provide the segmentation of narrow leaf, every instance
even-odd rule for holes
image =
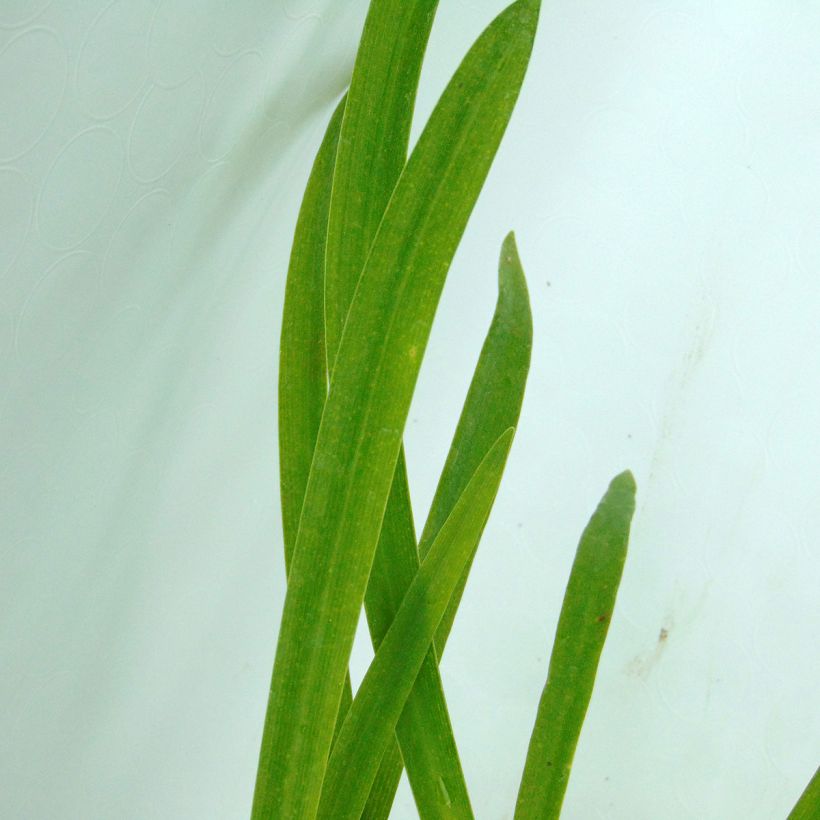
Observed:
[[[318,817],[324,820],[356,820],[361,814],[382,755],[388,743],[447,604],[488,515],[499,485],[513,435],[512,429],[501,436],[482,462],[435,540],[410,587],[388,632],[375,655],[343,724],[329,762]]]
[[[398,743],[392,742],[384,753],[365,806],[361,815],[362,820],[386,820],[390,815],[398,786],[404,766]]]
[[[635,480],[627,470],[613,480],[581,537],[566,590],[549,665],[548,677],[540,702],[529,748],[515,812],[515,820],[551,820],[559,816],[576,747],[591,696],[599,661],[614,608],[626,555],[631,522],[635,507]]]
[[[253,812],[254,820],[311,817],[317,806],[356,625],[363,600],[418,371],[446,273],[514,106],[531,51],[539,4],[534,0],[518,0],[498,17],[477,40],[439,101],[394,191],[360,279],[344,329],[319,430],[290,571],[264,730]]]
[[[278,399],[278,423],[280,474],[280,488],[286,567],[289,568],[297,533],[304,495],[327,391],[323,293],[325,248],[333,172],[345,98],[342,98],[331,118],[312,168],[297,221],[286,284],[280,344]]]
[[[398,735],[401,757],[397,759],[391,749],[373,787],[387,798],[391,783],[394,792],[400,778],[402,757],[407,770],[408,777],[420,816],[426,820],[463,818],[471,820],[473,815],[448,712],[435,653],[429,653],[419,671],[416,686],[423,709],[424,722],[407,728]],[[419,562],[404,457],[400,453],[365,598],[365,607],[374,647],[378,649],[419,569]]]
[[[422,559],[455,503],[490,443],[505,429],[518,423],[530,364],[532,341],[532,318],[526,280],[512,231],[503,241],[499,264],[499,295],[496,310],[476,368],[420,541],[419,550]],[[471,557],[438,631],[435,648],[441,656],[460,601],[472,561]]]
[[[328,361],[333,361],[355,287],[390,196],[406,160],[413,106],[423,57],[438,0],[407,3],[403,0],[374,0],[369,11],[356,60],[343,122],[335,169],[327,243],[325,293]],[[426,696],[427,732],[401,751],[390,747],[374,787],[382,801],[369,803],[366,816],[386,819],[405,759],[411,787],[422,818],[433,820],[446,808],[446,817],[472,820],[472,813],[437,667],[433,665],[422,674]],[[413,519],[403,454],[401,450],[364,603],[375,649],[387,630],[419,565]],[[347,685],[340,701],[338,727],[351,703]],[[446,784],[449,805],[443,805],[442,791],[436,785],[440,778]]]
[[[787,820],[818,820],[820,817],[820,768],[818,768],[796,804],[789,815]]]
[[[286,284],[281,334],[278,394],[278,422],[281,504],[286,572],[289,570],[311,463],[327,393],[327,375],[324,324],[324,271],[327,229],[334,168],[342,118],[346,100],[345,94],[331,117],[311,171],[297,219]],[[344,712],[353,698],[349,676],[345,680],[343,694]],[[337,717],[336,729],[341,725]]]
[[[331,200],[326,259],[326,326],[329,362],[334,360],[354,290],[391,194],[406,162],[414,102],[422,64],[438,0],[373,0],[370,4],[354,66],[342,127]]]
[[[450,451],[422,537],[421,550],[424,555],[492,443],[507,429],[517,425],[529,368],[532,338],[532,319],[526,281],[511,232],[504,240],[499,263],[499,288],[496,309],[478,361]],[[443,725],[450,726],[447,714],[440,716],[436,709],[437,698],[430,694],[431,681],[439,680],[436,652],[431,646],[398,724],[397,733],[405,760],[422,758]],[[386,516],[380,545],[376,555],[368,595],[376,579],[378,588],[392,590],[391,599],[383,602],[381,608],[391,621],[403,594],[409,584],[380,561],[386,536],[390,531],[390,518]],[[430,798],[450,817],[456,816],[446,802],[457,803],[442,764],[430,762],[422,769]],[[472,546],[466,566],[438,630],[440,655],[455,614],[480,537],[479,531]],[[391,805],[393,798],[380,771],[376,786],[381,802],[375,805]],[[398,782],[399,769],[393,780],[393,793]],[[436,787],[440,776],[444,784],[443,790]]]

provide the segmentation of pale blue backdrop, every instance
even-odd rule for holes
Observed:
[[[784,816],[818,763],[818,537],[820,533],[820,115],[820,7],[807,0],[555,0],[547,3],[522,99],[451,272],[409,422],[406,446],[418,516],[426,511],[494,304],[496,259],[502,236],[514,227],[530,281],[535,319],[534,364],[518,437],[442,669],[452,716],[478,818],[510,818],[563,588],[578,535],[612,474],[631,466],[641,490],[631,555],[566,803],[568,820],[768,820]],[[283,590],[275,424],[278,332],[287,256],[299,199],[324,124],[347,80],[366,4],[363,0],[0,0],[0,816],[9,820],[232,820],[247,817]],[[442,0],[422,81],[417,120],[422,123],[457,61],[503,0]],[[414,817],[410,792],[403,785],[394,817]],[[357,641],[354,677],[361,676],[369,654],[365,639]]]

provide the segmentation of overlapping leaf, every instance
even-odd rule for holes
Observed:
[[[288,572],[298,530],[298,526],[318,430],[327,394],[327,377],[324,320],[324,270],[328,221],[334,169],[342,119],[347,98],[345,94],[330,120],[312,168],[297,221],[286,284],[280,343],[278,404],[278,426],[280,473],[280,490],[286,572]],[[345,712],[352,698],[349,676],[344,683]]]
[[[443,279],[512,110],[531,50],[538,8],[534,0],[519,0],[499,16],[476,42],[436,108],[394,192],[357,287],[342,337],[320,426],[292,560],[265,725],[254,804],[254,818],[310,817],[315,811],[344,682],[345,670],[400,446],[402,431]]]
[[[372,662],[343,724],[330,758],[318,816],[324,820],[355,820],[360,816],[383,753],[386,748],[444,611],[488,515],[499,485],[514,431],[509,430],[499,438],[479,466],[429,550]]]
[[[331,185],[344,99],[330,121],[306,190],[296,232],[286,293],[280,356],[280,459],[282,502],[287,564],[290,558],[319,421],[326,394],[323,323],[322,272]],[[461,423],[458,445],[462,454],[471,451],[473,437],[481,447],[490,434],[517,423],[529,358],[531,318],[523,273],[510,264],[515,253],[512,237],[507,237],[499,270],[499,302],[474,378]],[[416,682],[414,694],[420,721],[405,720],[404,740],[405,758],[411,761],[411,779],[422,816],[433,817],[439,805],[451,817],[471,813],[433,653],[429,653]],[[404,467],[401,457],[388,504],[366,598],[374,642],[378,645],[419,565]],[[396,747],[391,745],[363,816],[387,817],[404,762]],[[379,117],[370,116],[358,129],[366,132]],[[340,715],[349,707],[350,693],[347,685]],[[341,212],[348,218],[357,209],[348,207]],[[497,377],[500,372],[507,376],[503,385]],[[458,470],[447,474],[458,477]]]
[[[338,302],[352,298],[353,272],[377,226],[374,203],[385,203],[404,161],[410,125],[410,105],[435,3],[400,6],[404,18],[397,21],[397,4],[380,0],[372,5],[361,43],[342,129],[342,150],[337,153],[342,105],[331,120],[307,187],[296,233],[286,294],[280,360],[280,437],[282,502],[287,562],[292,551],[319,420],[326,395],[323,321],[324,259],[327,254],[329,321],[340,311]],[[437,668],[425,670],[418,687],[425,689],[426,731],[407,746],[405,754],[416,799],[424,816],[434,818],[443,790],[428,784],[439,779],[448,793],[447,816],[472,816]],[[404,462],[400,455],[366,599],[375,645],[384,633],[419,565]],[[404,763],[397,747],[392,743],[364,816],[387,817]],[[335,164],[335,185],[331,248],[326,240]],[[350,687],[346,681],[339,714],[342,719],[351,701]],[[355,196],[348,196],[351,179],[357,181]],[[333,340],[330,359],[336,354]]]
[[[324,265],[329,207],[338,140],[345,101],[344,97],[333,114],[318,152],[306,187],[296,227],[286,284],[280,343],[278,409],[278,422],[281,504],[286,568],[289,569],[297,534],[304,496],[327,391],[327,381],[324,321]]]
[[[495,313],[479,358],[451,448],[425,528],[421,545],[424,555],[457,501],[488,448],[504,430],[517,424],[529,368],[532,338],[532,319],[526,282],[513,237],[510,233],[503,242],[499,266],[499,292]],[[437,653],[431,646],[398,724],[397,731],[402,750],[409,756],[439,729],[444,720],[430,707],[436,701],[429,694],[429,683],[436,671]],[[432,799],[452,817],[452,802],[446,780],[442,779],[442,788],[436,789],[438,773],[434,764],[424,766]],[[480,529],[472,545],[462,577],[459,581],[438,634],[448,633],[481,534]],[[387,816],[395,788],[390,793],[380,784],[371,806],[378,798],[379,816]],[[389,573],[389,564],[379,561],[379,551],[373,572]],[[438,643],[439,651],[443,651],[444,639]],[[397,589],[393,599],[400,597]]]
[[[414,102],[422,64],[438,0],[372,0],[358,49],[343,120],[333,182],[326,244],[325,311],[328,358],[334,360],[355,288],[391,195],[406,162]]]
[[[376,0],[371,5],[359,48],[341,130],[330,206],[325,275],[325,309],[328,361],[334,361],[342,328],[359,277],[383,213],[405,161],[417,83],[437,0],[409,3],[400,0]],[[387,817],[404,761],[420,813],[431,820],[441,815],[441,789],[432,784],[440,780],[448,791],[447,818],[473,818],[436,664],[424,666],[419,685],[424,690],[427,719],[426,732],[405,742],[402,754],[391,744],[374,787],[374,800],[369,802],[364,815],[373,819]],[[418,570],[419,562],[403,451],[400,452],[365,599],[365,607],[374,644],[377,648],[400,604],[403,595]],[[338,715],[342,720],[350,704],[349,686],[345,685]]]
[[[419,551],[423,558],[441,526],[449,515],[487,448],[506,427],[516,425],[521,408],[530,361],[532,342],[532,318],[527,287],[514,236],[511,232],[503,242],[499,264],[499,295],[496,311],[475,372],[420,540]],[[472,560],[472,555],[437,633],[436,649],[442,654],[464,587]]]

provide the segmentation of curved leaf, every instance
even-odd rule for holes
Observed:
[[[817,820],[820,816],[820,768],[818,768],[796,804],[789,815],[787,820]]]
[[[332,115],[313,165],[297,221],[286,283],[280,344],[278,399],[278,426],[280,473],[280,489],[286,568],[289,568],[297,533],[307,481],[327,392],[327,380],[323,304],[324,269],[328,216],[336,153],[345,101],[343,97]]]
[[[355,288],[390,197],[406,161],[414,103],[423,57],[439,0],[373,0],[369,8],[355,62],[343,121],[334,177],[327,238],[325,291],[326,297],[325,313],[328,359],[332,363],[338,348],[343,327]]]
[[[534,0],[519,0],[497,17],[474,44],[439,101],[394,191],[361,276],[344,329],[319,430],[291,567],[265,722],[253,813],[254,819],[311,817],[317,804],[345,678],[345,673],[421,359],[446,273],[512,111],[530,55],[540,5]]]
[[[423,559],[436,534],[446,519],[489,444],[507,427],[517,425],[529,370],[532,344],[532,317],[526,281],[515,240],[514,233],[510,232],[503,241],[499,263],[499,295],[496,310],[476,368],[420,541],[419,552]],[[472,556],[436,635],[436,650],[442,655],[458,607],[472,561]]]
[[[346,101],[345,94],[331,117],[311,171],[298,216],[287,276],[280,342],[278,397],[278,424],[281,508],[286,573],[289,569],[297,533],[307,481],[327,392],[327,379],[324,322],[323,282],[328,216],[334,167],[342,116]],[[352,699],[349,675],[345,682],[343,696],[348,705]]]
[[[373,238],[406,159],[413,107],[422,61],[438,0],[408,3],[403,0],[376,0],[370,7],[353,72],[336,161],[328,230],[325,285],[325,316],[328,339],[328,362],[335,359],[343,323]],[[449,795],[446,817],[469,820],[473,817],[437,667],[427,665],[421,675],[428,721],[425,734],[406,739],[401,754],[391,747],[374,785],[375,793],[364,814],[369,818],[387,818],[404,764],[421,817],[430,820],[442,815],[441,790],[434,785],[439,777],[445,784]],[[399,457],[364,603],[375,649],[386,632],[419,565],[413,517],[402,450]],[[337,727],[351,704],[347,685],[341,699]]]
[[[515,811],[515,820],[550,820],[559,816],[577,743],[592,693],[599,660],[610,623],[626,556],[630,527],[635,507],[635,480],[627,470],[613,480],[581,537],[566,590],[549,665],[548,678],[539,704]]]
[[[329,762],[318,815],[323,820],[355,820],[360,816],[383,753],[388,743],[444,611],[488,515],[499,485],[514,432],[511,428],[499,438],[481,463],[428,552],[368,670],[340,731]]]
[[[526,282],[515,244],[514,234],[510,233],[504,240],[500,257],[498,299],[495,312],[480,355],[420,545],[421,554],[426,555],[431,544],[487,450],[503,431],[517,424],[529,369],[532,339],[532,319]],[[430,694],[431,680],[439,680],[436,651],[431,646],[397,726],[397,734],[406,760],[421,758],[443,724],[449,726],[448,714],[440,715],[435,711],[436,698]],[[423,770],[431,800],[452,818],[455,809],[446,802],[456,803],[443,768],[431,761]],[[437,632],[437,648],[440,655],[453,620],[482,533],[478,530],[464,570]],[[391,793],[377,778],[380,815],[392,805],[395,784]],[[394,573],[380,581],[379,586],[394,589],[393,600],[400,599],[409,582],[402,587]],[[372,572],[386,576],[390,575],[390,565],[380,566],[381,543]],[[445,788],[437,790],[438,776],[442,779]],[[400,761],[392,763],[401,772]],[[389,519],[386,515],[383,540]]]

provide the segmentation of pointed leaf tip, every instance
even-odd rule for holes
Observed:
[[[610,483],[609,487],[603,501],[616,503],[619,502],[634,507],[637,490],[637,485],[633,473],[627,469],[615,476]]]
[[[576,748],[592,692],[600,658],[611,619],[626,557],[631,522],[634,511],[636,483],[632,474],[628,469],[615,477],[586,527],[578,546],[566,590],[550,659],[547,681],[540,702],[528,752],[515,813],[516,820],[559,817]]]
[[[498,279],[499,291],[504,291],[515,297],[517,302],[523,300],[526,305],[527,314],[529,311],[529,295],[522,263],[518,250],[514,232],[510,231],[502,242],[498,270]]]
[[[505,267],[509,268],[510,266],[520,268],[521,264],[514,232],[510,231],[503,240],[501,249],[500,260],[500,268],[499,273],[503,275]]]
[[[540,13],[541,0],[517,0],[517,2],[513,3],[510,9],[521,16],[522,20],[534,26],[537,24]]]

